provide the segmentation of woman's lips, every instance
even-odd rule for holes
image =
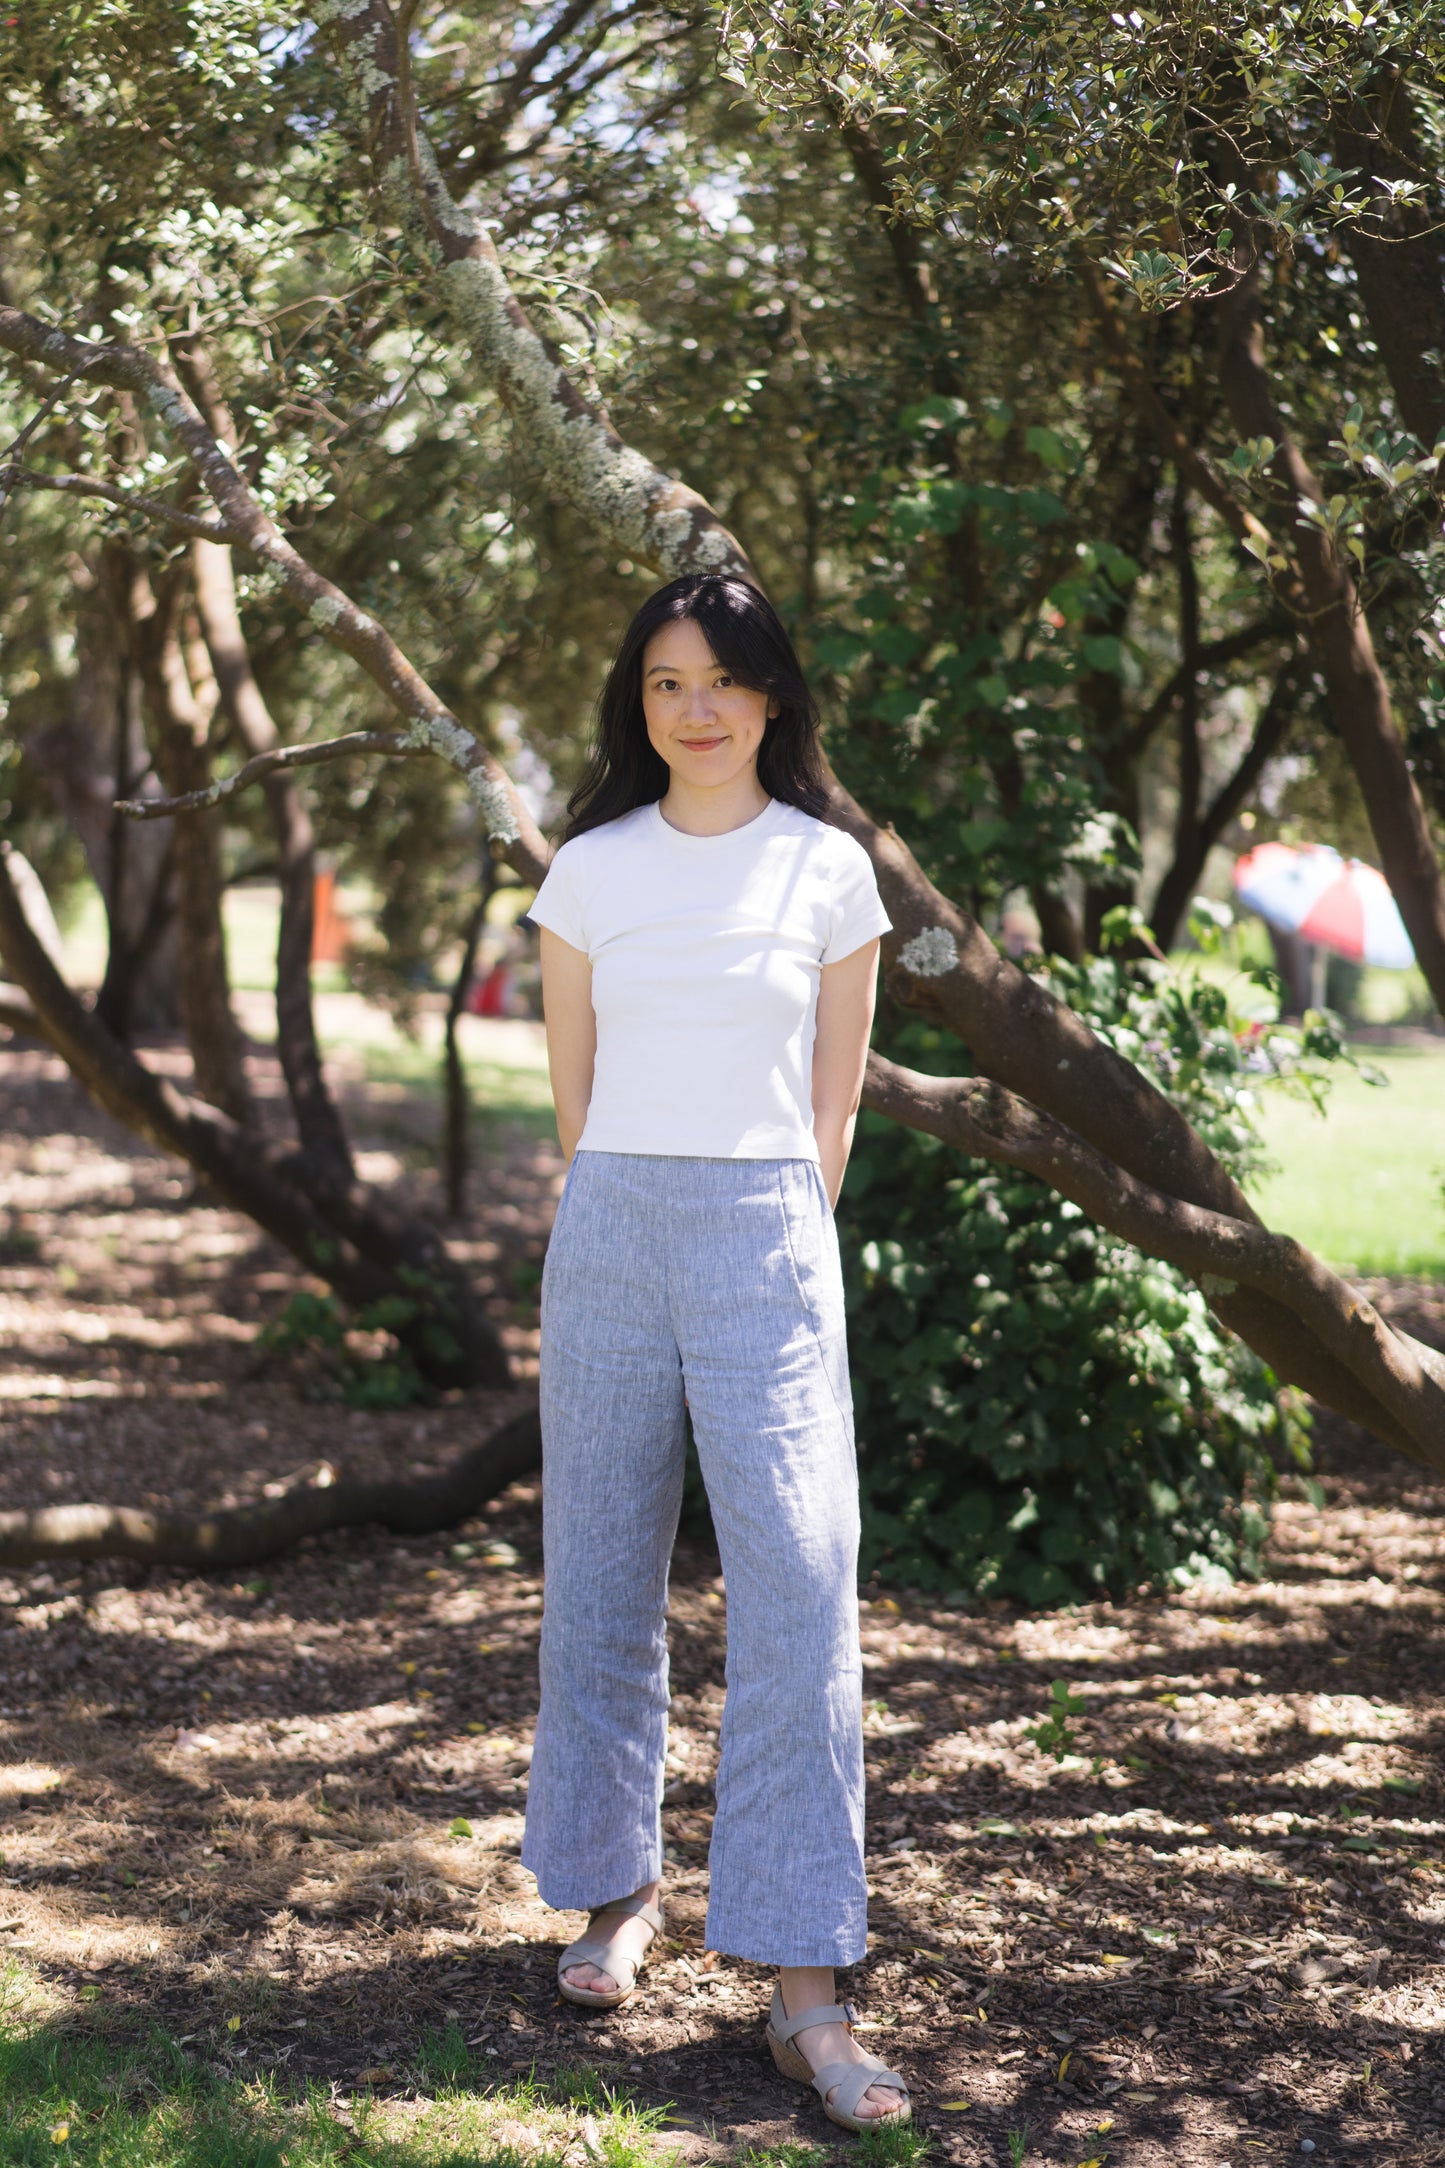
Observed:
[[[726,741],[724,736],[718,736],[690,741],[680,741],[686,750],[704,751],[714,749]]]

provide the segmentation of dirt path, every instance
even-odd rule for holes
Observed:
[[[1290,2161],[1445,2162],[1445,1805],[1440,1754],[1445,1693],[1444,1491],[1334,1432],[1323,1511],[1294,1497],[1279,1512],[1268,1581],[1234,1590],[1031,1616],[875,1598],[865,1610],[873,1950],[850,1984],[878,2048],[915,2075],[923,2121],[944,2160],[1005,2162],[1008,2131],[1029,2127],[1029,2160],[1210,2168]],[[724,1601],[714,1557],[685,1548],[675,1571],[673,1743],[666,1800],[670,1939],[632,2006],[593,2020],[556,2002],[555,1947],[579,1922],[543,1911],[518,1861],[541,1600],[537,1496],[521,1486],[453,1537],[406,1542],[360,1533],[297,1552],[258,1577],[204,1579],[94,1567],[0,1577],[0,1941],[73,1997],[77,2025],[157,2016],[208,2054],[354,2088],[406,2091],[421,2036],[453,2017],[499,2075],[588,2063],[676,2110],[685,2153],[839,2136],[759,2052],[765,1976],[702,1948],[705,1861],[722,1676]],[[93,1116],[44,1055],[0,1052],[0,1175],[10,1207],[0,1308],[0,1499],[248,1495],[322,1458],[432,1466],[507,1407],[474,1399],[384,1416],[305,1399],[302,1378],[258,1368],[254,1335],[297,1282],[288,1262],[233,1215],[188,1200],[188,1182]],[[524,1368],[556,1161],[519,1137],[484,1171],[473,1257]],[[1060,1678],[1084,1701],[1077,1754],[1058,1766],[1026,1738]]]

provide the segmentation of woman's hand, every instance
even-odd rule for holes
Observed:
[[[817,1010],[812,1079],[814,1126],[825,1186],[831,1204],[836,1206],[851,1146],[860,1099],[875,1004],[879,939],[875,939],[836,963],[822,966]]]
[[[596,1049],[596,1023],[591,994],[591,965],[587,955],[544,926],[540,931],[541,974],[549,1066],[559,1138],[565,1161],[570,1164],[583,1129],[592,1091]]]

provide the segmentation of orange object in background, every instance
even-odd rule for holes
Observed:
[[[341,964],[352,941],[349,922],[337,899],[334,869],[319,869],[315,875],[313,893],[313,930],[310,959],[313,964]]]
[[[506,961],[499,961],[485,977],[477,979],[469,990],[465,1005],[467,1012],[479,1016],[506,1016],[512,1012],[512,972]]]

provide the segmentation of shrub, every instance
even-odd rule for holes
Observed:
[[[1308,1465],[1305,1421],[1261,1361],[1217,1324],[1194,1283],[1092,1225],[1076,1207],[1029,1177],[963,1158],[939,1142],[864,1114],[839,1211],[863,1497],[865,1573],[951,1595],[1004,1594],[1033,1604],[1255,1572],[1282,1449]],[[1253,1170],[1261,1155],[1251,1115],[1258,1086],[1269,1081],[1317,1094],[1341,1044],[1329,1018],[1310,1018],[1302,1035],[1246,1026],[1231,1016],[1224,992],[1191,972],[1104,957],[1078,967],[1049,966],[1049,983],[1176,1100],[1236,1174]],[[958,1045],[913,1022],[894,1035],[888,1051],[917,1068],[957,1071]]]

